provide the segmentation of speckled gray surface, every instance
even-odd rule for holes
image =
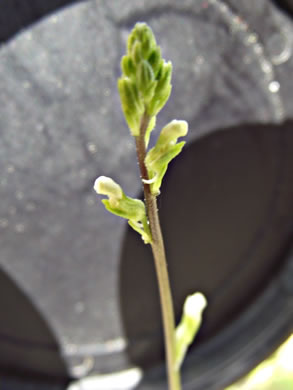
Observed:
[[[104,174],[118,180],[131,196],[137,194],[140,188],[133,144],[129,136],[121,112],[115,82],[119,74],[119,59],[124,50],[126,36],[134,23],[139,20],[147,21],[155,31],[165,57],[174,63],[174,73],[172,98],[160,116],[159,126],[174,118],[182,118],[190,122],[189,141],[217,129],[247,122],[278,122],[292,116],[293,64],[293,28],[289,19],[264,0],[241,2],[230,0],[226,3],[215,0],[203,1],[148,0],[139,2],[130,0],[108,1],[92,0],[66,8],[30,27],[0,48],[0,129],[1,133],[0,158],[1,175],[0,186],[0,264],[24,290],[52,327],[69,362],[76,354],[88,357],[123,350],[124,344],[119,314],[117,270],[125,226],[124,222],[106,213],[91,190],[95,177]],[[109,370],[128,365],[123,356],[118,362],[109,360],[101,370]],[[84,368],[84,374],[95,363],[91,361]]]

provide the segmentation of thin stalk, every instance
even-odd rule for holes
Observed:
[[[179,369],[176,368],[175,359],[175,319],[170,285],[167,266],[164,244],[159,219],[156,196],[152,195],[150,189],[150,185],[143,182],[145,201],[148,218],[152,237],[152,241],[151,245],[154,258],[155,266],[159,288],[160,300],[162,314],[166,355],[166,365],[168,377],[169,390],[180,390],[181,386]],[[140,135],[136,137],[136,148],[138,161],[140,169],[141,178],[145,180],[149,179],[147,170],[145,163],[146,150],[144,136],[150,120],[147,114],[144,114],[141,121],[140,131]]]

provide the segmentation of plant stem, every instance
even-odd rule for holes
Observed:
[[[143,182],[145,201],[152,239],[151,245],[154,258],[156,272],[158,282],[163,323],[165,347],[166,353],[166,365],[168,377],[169,390],[181,390],[180,373],[175,364],[175,319],[171,292],[166,259],[164,244],[160,224],[158,212],[156,196],[151,194],[150,185]],[[146,113],[142,117],[140,128],[140,135],[136,137],[136,148],[138,161],[140,169],[141,178],[145,180],[149,180],[147,169],[145,165],[146,148],[144,138],[150,119]]]

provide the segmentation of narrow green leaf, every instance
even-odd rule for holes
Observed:
[[[131,131],[132,135],[136,136],[139,134],[140,120],[142,114],[144,109],[143,104],[141,103],[136,85],[128,78],[120,78],[118,81],[118,88],[120,95],[122,108],[125,116],[125,118]]]
[[[148,61],[148,62],[152,68],[155,75],[156,78],[160,67],[161,62],[163,62],[162,58],[161,57],[161,51],[159,47],[155,47],[157,48],[153,49],[149,56]]]
[[[147,97],[145,96],[148,92],[149,94],[150,89],[153,89],[153,93],[154,92],[156,85],[155,80],[154,73],[151,66],[150,65],[147,61],[143,60],[139,65],[138,67],[137,82],[138,88],[141,92],[144,97]]]

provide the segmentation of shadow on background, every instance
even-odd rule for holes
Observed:
[[[0,328],[0,373],[7,375],[33,377],[34,380],[50,377],[50,381],[57,380],[66,382],[68,377],[67,370],[59,350],[55,336],[42,316],[29,299],[14,282],[8,276],[3,270],[0,270],[0,311],[1,315]]]
[[[285,12],[291,17],[293,16],[293,0],[274,0],[273,2],[281,9]]]
[[[70,4],[81,2],[86,0],[31,0],[27,1],[17,0],[1,0],[0,7],[0,44],[11,38],[22,29],[35,22],[36,22],[43,17],[57,10]]]
[[[197,345],[211,338],[227,325],[232,323],[257,297],[274,278],[282,266],[282,260],[292,238],[293,226],[293,140],[292,121],[281,126],[267,125],[244,125],[218,132],[191,143],[170,167],[159,200],[159,209],[166,246],[171,283],[177,320],[180,316],[182,306],[186,295],[198,290],[206,294],[209,303]],[[163,360],[163,345],[158,293],[150,248],[144,245],[135,232],[129,229],[126,234],[121,259],[120,284],[121,313],[126,337],[129,341],[128,355],[133,364],[148,368]]]

